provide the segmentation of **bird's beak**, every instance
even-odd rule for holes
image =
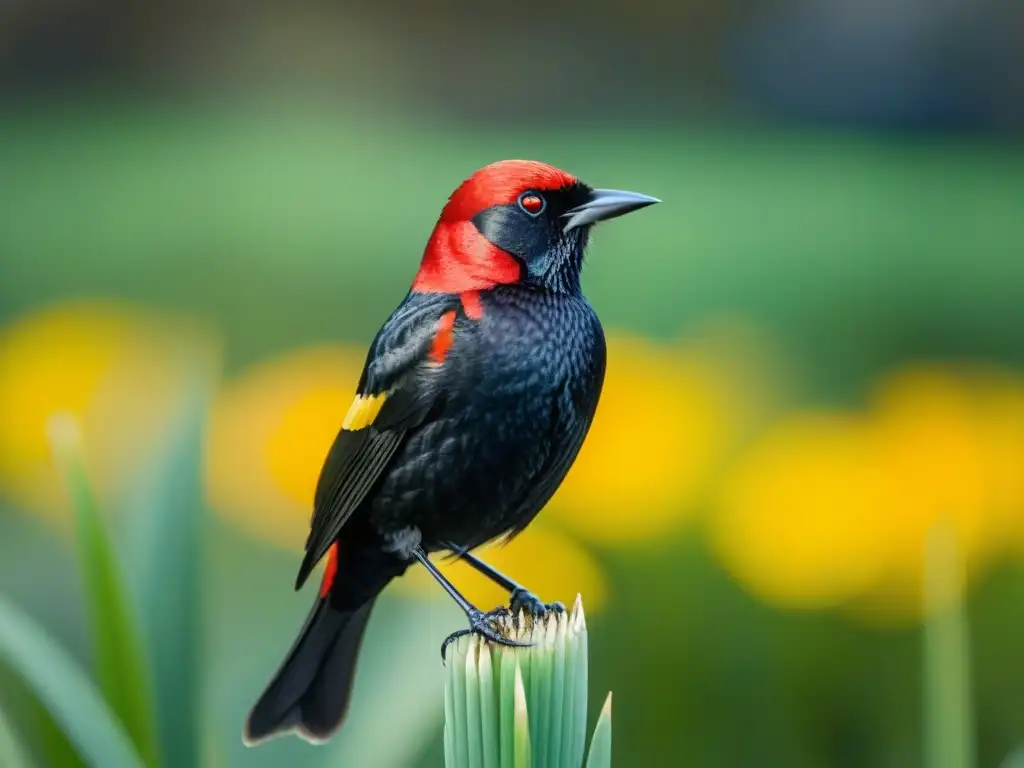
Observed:
[[[563,232],[567,232],[575,228],[591,225],[601,221],[605,221],[660,202],[657,198],[633,192],[607,189],[596,189],[591,191],[587,201],[567,211],[563,216],[566,220]]]

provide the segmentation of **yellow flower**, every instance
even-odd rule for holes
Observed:
[[[185,380],[185,354],[209,356],[211,347],[193,328],[116,303],[93,300],[71,302],[44,308],[19,318],[0,332],[0,487],[22,505],[56,518],[64,514],[62,486],[56,474],[47,437],[47,424],[56,414],[69,414],[82,426],[83,439],[98,488],[104,495],[122,492],[154,440],[162,433]]]
[[[987,448],[986,456],[992,507],[992,525],[1001,532],[992,534],[992,539],[1012,550],[1024,551],[1024,520],[1024,376],[993,369],[969,371],[966,382],[977,395],[975,416],[978,422],[979,438]]]
[[[1010,377],[988,373],[971,375],[934,365],[901,369],[880,382],[866,414],[824,417],[797,415],[781,422],[756,441],[728,478],[710,529],[715,547],[731,572],[754,592],[784,606],[817,607],[842,604],[871,621],[903,621],[920,615],[925,541],[928,531],[940,521],[951,526],[970,575],[980,573],[1021,531],[1024,509],[1024,485],[1019,468],[1024,465],[1024,389]]]
[[[1024,485],[1019,481],[1024,463],[1024,444],[1021,439],[1021,400],[1024,390],[998,389],[996,382],[984,374],[969,376],[958,370],[933,366],[906,368],[882,380],[873,400],[877,436],[877,461],[885,477],[888,513],[879,532],[887,552],[885,577],[853,607],[869,620],[891,622],[916,615],[922,606],[926,532],[938,521],[946,522],[955,534],[968,579],[976,578],[1006,547],[1016,522],[1018,536],[1024,508]]]
[[[296,351],[256,366],[226,386],[216,402],[210,427],[206,466],[207,485],[212,507],[238,526],[277,545],[300,553],[307,534],[315,485],[322,463],[353,399],[364,359],[363,350],[347,346],[323,346]],[[599,607],[606,591],[596,559],[572,538],[536,522],[509,546],[485,548],[497,567],[506,567],[545,599],[573,600],[577,591],[584,592],[589,606]],[[467,576],[465,564],[449,563],[442,565],[480,604],[493,606],[508,600],[477,575]],[[438,594],[439,587],[426,585],[429,575],[414,567],[397,589],[425,594]]]
[[[884,566],[879,533],[872,520],[884,503],[882,479],[872,457],[874,446],[869,426],[860,419],[839,414],[820,413],[795,416],[770,429],[741,461],[729,479],[716,515],[710,520],[710,530],[719,555],[732,573],[760,597],[787,607],[818,608],[832,605],[863,592],[878,579]]]
[[[723,383],[715,368],[699,357],[683,354],[678,347],[658,344],[638,337],[608,334],[608,365],[601,400],[593,425],[578,458],[545,514],[556,516],[583,536],[611,543],[646,540],[677,529],[686,520],[725,448],[732,426]]]
[[[257,366],[226,386],[218,398],[212,412],[207,451],[207,486],[211,503],[220,513],[273,542],[301,551],[307,532],[318,473],[353,399],[365,355],[348,346],[319,346],[300,350]]]

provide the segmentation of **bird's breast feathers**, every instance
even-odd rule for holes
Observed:
[[[394,412],[396,404],[384,404],[408,387],[437,389],[453,405],[487,408],[488,402],[526,397],[544,399],[563,395],[568,385],[575,399],[597,399],[604,370],[604,337],[597,317],[583,296],[552,295],[500,287],[495,290],[466,292],[445,297],[414,293],[384,327],[372,346],[366,375],[344,419],[341,429],[354,433],[372,425],[379,428],[381,414]]]

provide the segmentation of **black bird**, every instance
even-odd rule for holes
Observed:
[[[468,553],[476,546],[521,532],[549,500],[575,460],[595,413],[604,378],[606,351],[601,323],[580,289],[580,272],[591,225],[660,201],[635,193],[591,188],[564,171],[534,161],[508,160],[479,169],[452,194],[432,232],[410,291],[372,341],[354,401],[320,472],[305,557],[298,572],[296,590],[326,554],[327,562],[318,597],[293,647],[248,717],[243,738],[249,745],[292,730],[313,743],[325,741],[338,729],[347,708],[359,647],[376,596],[414,561],[422,562],[466,612],[472,630],[508,643],[428,560],[429,552],[452,551],[511,592],[513,606],[540,615],[548,608],[534,596]]]

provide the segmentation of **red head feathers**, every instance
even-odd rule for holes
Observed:
[[[451,195],[427,244],[412,291],[457,293],[491,288],[499,284],[516,282],[521,275],[517,260],[485,238],[471,221],[474,216],[489,207],[514,203],[522,192],[529,190],[539,191],[557,189],[578,183],[572,175],[544,163],[521,160],[505,160],[488,165],[478,170]]]

